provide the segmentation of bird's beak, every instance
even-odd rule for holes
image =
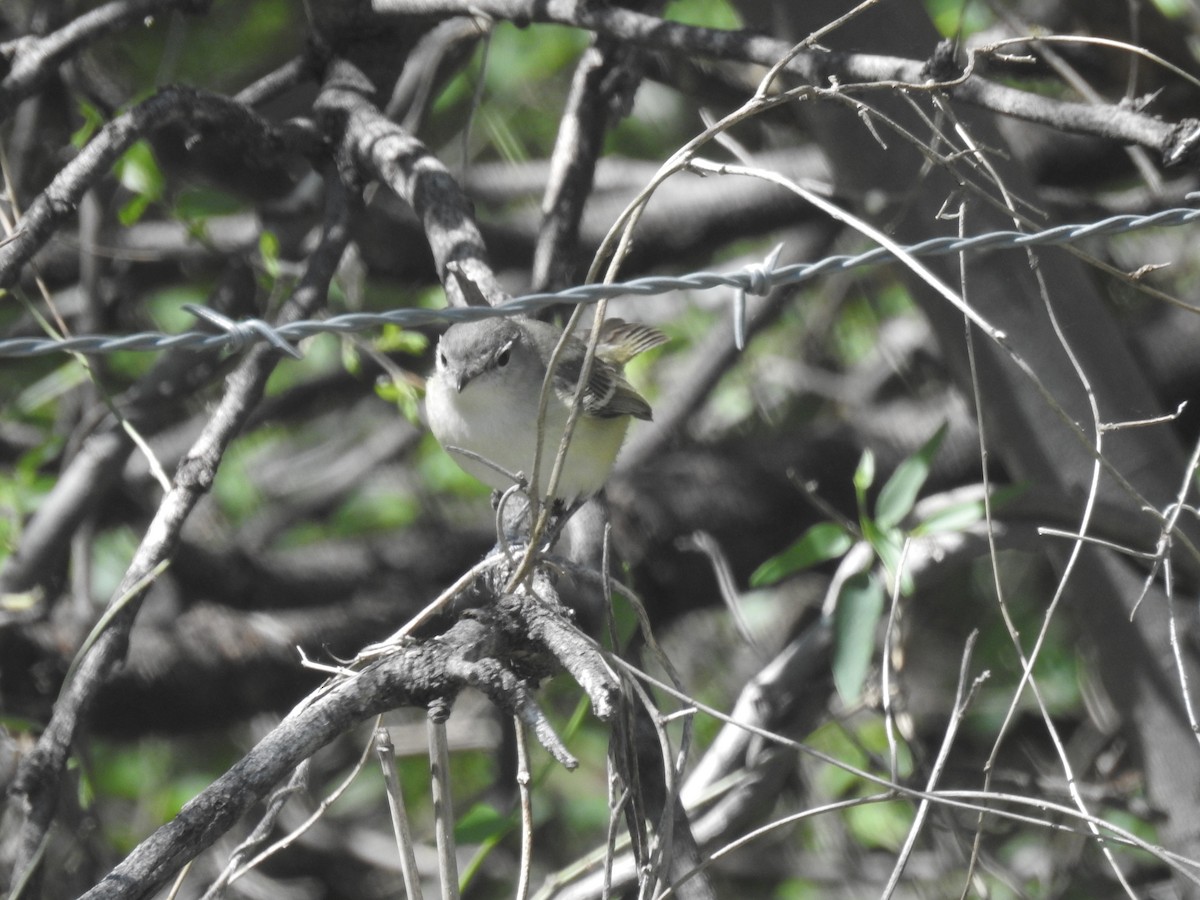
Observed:
[[[468,371],[464,370],[457,373],[454,378],[454,384],[457,392],[460,393],[471,380],[471,375]]]

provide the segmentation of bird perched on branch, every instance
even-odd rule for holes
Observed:
[[[431,431],[465,471],[496,489],[511,488],[517,472],[531,479],[538,433],[539,402],[544,378],[563,330],[535,319],[496,317],[453,325],[443,335],[437,347],[435,370],[427,383],[426,411]],[[651,420],[651,405],[625,380],[624,365],[636,355],[668,341],[666,335],[652,327],[611,318],[602,325],[597,347],[580,400],[580,412],[553,498],[569,502],[596,494],[607,480],[632,418]],[[584,366],[588,337],[569,337],[552,375],[542,434],[542,449],[536,493],[544,497]]]

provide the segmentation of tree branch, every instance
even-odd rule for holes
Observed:
[[[795,54],[784,70],[815,87],[835,91],[890,90],[900,87],[942,90],[952,98],[1001,114],[1076,133],[1110,139],[1151,149],[1167,164],[1194,163],[1200,138],[1200,122],[1192,120],[1172,124],[1120,105],[1099,105],[1062,101],[987,81],[967,69],[936,85],[930,80],[927,61],[882,55],[806,49]],[[372,0],[375,11],[388,14],[460,14],[470,10],[519,23],[554,23],[585,29],[616,40],[655,49],[771,66],[794,49],[788,42],[752,32],[708,29],[664,20],[624,8],[592,3],[585,0],[436,0]]]
[[[0,47],[0,57],[8,61],[8,69],[0,85],[0,120],[6,119],[21,101],[32,94],[66,58],[83,46],[123,26],[178,9],[194,14],[203,14],[211,4],[211,0],[115,0],[75,18],[57,31],[43,37],[18,39]]]
[[[251,415],[278,360],[278,351],[266,344],[256,345],[230,377],[228,390],[207,425],[177,469],[171,492],[165,496],[109,606],[122,604],[79,663],[75,676],[62,690],[51,720],[34,750],[23,760],[14,784],[14,795],[24,801],[24,820],[15,871],[23,871],[32,862],[52,820],[67,756],[79,727],[84,722],[102,683],[125,655],[130,631],[153,573],[171,558],[183,524],[200,498],[209,490],[225,451]],[[331,190],[325,231],[304,275],[280,317],[284,321],[310,315],[324,298],[348,240],[348,208],[341,191]]]
[[[150,836],[85,896],[85,900],[128,900],[145,897],[228,830],[296,766],[353,725],[389,709],[450,703],[462,687],[469,685],[484,691],[501,709],[517,715],[533,728],[542,744],[569,769],[576,764],[535,702],[528,684],[552,672],[559,663],[575,672],[604,665],[600,655],[568,622],[546,574],[538,572],[536,597],[523,592],[499,598],[457,621],[447,631],[423,641],[410,641],[389,646],[350,677],[337,678],[303,702],[237,764],[190,802],[177,817]],[[604,674],[604,685],[589,685],[594,708],[600,716],[610,715],[617,688],[611,673]],[[574,641],[564,639],[564,632],[576,632]]]
[[[22,216],[11,239],[0,245],[0,290],[9,287],[16,282],[22,268],[79,206],[85,193],[107,177],[112,166],[134,142],[166,126],[178,125],[220,133],[258,158],[283,157],[295,137],[306,143],[301,133],[277,129],[242,105],[222,96],[183,87],[172,87],[161,91],[107,124],[59,173]]]
[[[362,182],[377,179],[413,207],[423,225],[450,306],[464,306],[470,302],[453,273],[467,277],[493,305],[507,296],[494,276],[471,204],[447,168],[423,143],[383,116],[371,98],[373,87],[351,63],[336,59],[330,66],[325,88],[314,107],[326,134],[335,135],[336,151],[344,179]]]

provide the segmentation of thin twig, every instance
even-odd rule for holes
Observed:
[[[954,705],[942,742],[925,787],[926,794],[932,794],[939,780],[955,736],[973,696],[987,673],[975,680],[969,692],[966,687],[972,654],[979,632],[975,630],[970,633],[965,643],[962,655]],[[881,895],[881,900],[887,900],[893,895],[909,859],[930,808],[930,800],[921,799],[907,836],[888,881]]]
[[[1028,684],[1035,697],[1048,734],[1057,754],[1067,782],[1068,792],[1082,813],[1088,813],[1064,744],[1033,674],[1033,668],[1045,643],[1052,620],[1083,550],[1084,542],[1078,541],[1073,544],[1053,595],[1043,615],[1040,629],[1026,659],[1019,642],[1015,642],[1023,667],[1022,675],[1013,695],[989,759],[989,765],[994,764],[1001,743],[1015,715],[1024,688]],[[1103,453],[1104,434],[1095,390],[1074,347],[1070,343],[1049,295],[1044,273],[1033,248],[1026,248],[1025,252],[1038,287],[1039,296],[1057,342],[1066,356],[1087,400],[1093,435],[1090,442],[1078,423],[1074,429],[1093,453],[1093,462],[1079,528],[1081,534],[1087,533],[1098,500],[1100,480],[1105,460]],[[981,151],[971,135],[944,102],[935,100],[953,122],[956,132],[990,175],[999,190],[1016,226],[1021,226],[1011,194],[1000,175]],[[1100,849],[1115,877],[1132,900],[1136,895],[1107,847],[1102,845]],[[960,211],[960,227],[963,227],[964,213]],[[1092,829],[1098,838],[1099,830],[1093,824]]]
[[[1177,624],[1177,603],[1175,598],[1171,563],[1168,556],[1163,566],[1168,615],[1170,644],[1180,682],[1181,695],[1191,731],[1198,742],[1200,742],[1200,725],[1190,691],[1188,671],[1179,640]]]
[[[399,646],[418,628],[451,603],[470,587],[477,579],[504,560],[503,554],[492,554],[469,569],[435,599],[419,612],[397,631],[383,641],[366,646],[357,656],[356,660],[366,660],[382,654],[390,652]]]
[[[1095,838],[1092,825],[1109,833],[1099,838],[1101,843],[1116,843],[1144,850],[1195,884],[1200,885],[1200,863],[1144,840],[1133,832],[1092,814],[1081,812],[1077,807],[1060,804],[1037,797],[1032,798],[1000,792],[964,790],[940,791],[933,794],[891,781],[810,746],[777,733],[736,719],[674,688],[624,660],[614,659],[616,664],[648,684],[694,706],[697,711],[784,747],[793,749],[888,790],[890,799],[902,795],[917,799],[931,799],[952,808],[962,809],[1061,832]],[[1026,807],[1081,822],[1082,830],[1055,820],[1041,819],[995,807],[997,802]]]
[[[445,723],[446,709],[432,706],[427,717],[427,725],[435,833],[442,900],[459,900],[459,879],[456,856],[456,842],[454,836],[454,818],[449,776],[449,754]]]
[[[521,819],[521,850],[518,886],[515,894],[516,900],[527,900],[529,889],[529,883],[532,865],[533,833],[533,818],[530,788],[531,780],[528,748],[524,725],[519,718],[514,717],[513,724],[517,755],[516,784],[517,782]]]
[[[357,778],[370,758],[371,743],[367,742],[355,764],[339,785],[322,799],[315,810],[302,822],[290,832],[262,851],[235,871],[227,880],[231,884],[276,853],[290,846],[306,833],[345,792]]]
[[[284,807],[291,798],[308,787],[309,760],[298,765],[286,785],[274,792],[267,803],[267,808],[250,834],[235,849],[221,874],[205,892],[201,900],[215,900],[225,896],[227,887],[241,873],[243,864],[247,855],[270,835]],[[193,861],[189,861],[188,866],[181,870],[181,875],[190,868]]]
[[[421,878],[416,862],[413,843],[401,785],[396,768],[395,749],[390,732],[385,726],[378,725],[375,731],[374,745],[383,777],[406,894],[407,900],[422,900]]]
[[[893,585],[888,619],[884,634],[881,670],[881,701],[885,730],[889,751],[889,768],[890,776],[893,781],[899,781],[898,750],[895,734],[895,719],[891,686],[892,656],[891,648],[896,637],[896,628],[901,598],[901,590],[909,552],[912,542],[910,537],[906,536],[902,548]]]

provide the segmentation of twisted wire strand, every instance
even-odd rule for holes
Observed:
[[[587,304],[619,296],[651,296],[679,290],[706,290],[729,286],[741,293],[763,294],[777,286],[797,284],[823,275],[887,261],[894,256],[887,248],[878,247],[858,254],[829,256],[817,261],[774,267],[775,250],[766,261],[728,272],[700,271],[684,275],[643,277],[620,283],[579,285],[558,292],[523,295],[497,307],[459,307],[438,309],[404,308],[382,312],[341,314],[322,320],[303,320],[275,327],[259,319],[228,320],[193,307],[194,314],[220,329],[219,333],[192,331],[175,334],[148,331],[127,335],[83,335],[66,338],[13,338],[0,340],[0,357],[27,357],[62,352],[101,354],[122,351],[153,351],[179,348],[202,349],[227,346],[238,351],[253,342],[266,341],[295,356],[295,343],[318,334],[350,334],[389,324],[410,327],[458,322],[495,316],[530,315],[557,303]],[[1200,222],[1200,208],[1177,207],[1146,215],[1121,214],[1090,223],[1061,225],[1035,232],[999,230],[963,238],[957,236],[932,238],[902,249],[912,257],[935,257],[963,252],[1072,244],[1095,236],[1120,234],[1156,227],[1176,227]]]

